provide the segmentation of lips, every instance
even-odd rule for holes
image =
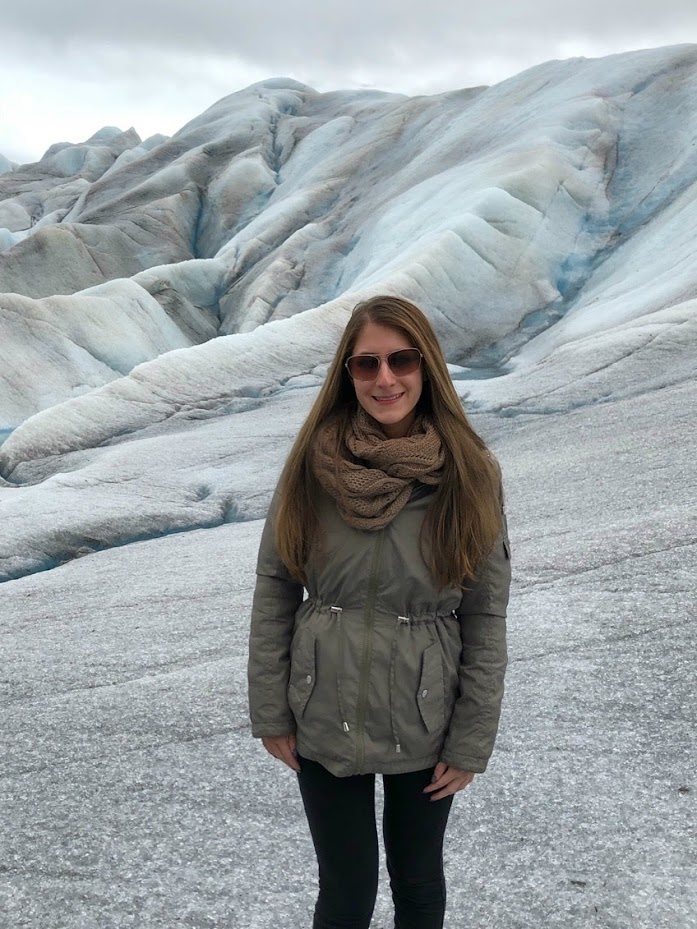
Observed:
[[[404,396],[404,392],[389,396],[381,397],[383,396],[373,396],[373,400],[380,404],[390,404],[396,402]]]

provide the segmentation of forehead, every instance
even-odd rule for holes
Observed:
[[[381,354],[403,348],[414,347],[409,337],[401,330],[368,322],[360,330],[353,348],[353,353],[357,354],[364,353],[370,353]]]

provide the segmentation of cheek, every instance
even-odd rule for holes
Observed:
[[[411,392],[414,403],[418,402],[423,392],[423,378],[419,375],[415,375],[413,383],[411,385]]]
[[[353,385],[355,394],[358,402],[362,403],[369,398],[370,391],[368,386],[363,382],[354,382]]]

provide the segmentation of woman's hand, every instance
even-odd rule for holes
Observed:
[[[431,801],[438,800],[455,793],[463,789],[470,784],[475,776],[473,772],[463,771],[439,761],[435,768],[431,784],[424,789],[423,793],[432,793]]]
[[[262,737],[262,743],[268,752],[276,758],[282,761],[296,772],[300,772],[300,766],[297,760],[296,747],[296,736],[292,733],[291,735],[272,737]]]

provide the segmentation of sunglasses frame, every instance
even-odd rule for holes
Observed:
[[[408,376],[416,372],[421,367],[424,357],[422,352],[414,347],[395,350],[386,354],[364,353],[349,356],[343,364],[351,380],[368,381],[374,380],[378,377],[381,367],[382,361],[386,361],[389,368],[393,375],[397,377],[404,376]],[[392,367],[390,360],[391,356],[407,351],[416,352],[419,357],[418,362],[415,368],[405,374],[398,374]],[[369,377],[355,377],[351,373],[349,365],[353,358],[367,358],[365,357],[378,359],[378,365],[373,376]]]

